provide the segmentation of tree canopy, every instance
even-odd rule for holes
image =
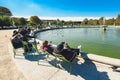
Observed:
[[[120,25],[120,15],[119,13],[116,19],[116,25]]]
[[[41,24],[41,21],[38,16],[31,16],[30,18],[30,22],[36,24],[36,25]]]
[[[11,11],[7,8],[2,6],[0,6],[0,16],[12,16],[12,15]]]

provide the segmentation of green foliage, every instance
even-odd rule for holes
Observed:
[[[30,22],[29,21],[28,26],[30,26],[34,27],[36,24],[32,22]]]
[[[0,25],[3,29],[4,26],[10,26],[11,25],[11,21],[10,17],[7,16],[12,16],[12,15],[11,11],[7,8],[2,6],[0,6]]]
[[[0,16],[0,25],[3,29],[3,26],[10,26],[11,25],[11,21],[10,17],[4,16]]]
[[[24,26],[22,25],[26,25],[27,21],[25,18],[19,18],[18,20],[18,24]]]
[[[38,16],[31,16],[30,18],[30,22],[35,24],[38,25],[42,23]]]
[[[116,19],[116,25],[120,25],[120,15],[119,13]]]
[[[20,18],[12,17],[11,19],[14,26],[18,26],[19,24],[18,19]]]
[[[12,15],[11,11],[7,8],[2,6],[0,6],[0,16],[12,16]]]
[[[104,17],[100,17],[99,20],[99,24],[102,25],[103,25],[103,21]]]
[[[93,21],[94,26],[95,25],[99,25],[99,21],[96,19],[94,20]]]
[[[90,25],[94,25],[94,21],[91,19],[89,20],[88,21],[89,26]]]
[[[55,20],[51,22],[51,25],[57,25],[57,20],[56,22]]]
[[[27,24],[27,20],[24,18],[19,18],[13,17],[11,18],[12,22],[12,25],[17,26],[21,26],[22,27]]]
[[[109,25],[114,25],[115,21],[115,19],[113,18],[111,19],[106,20],[106,24]]]
[[[82,21],[81,25],[87,25],[88,23],[88,19],[86,18]]]
[[[39,18],[38,16],[31,16],[30,19],[29,25],[31,25],[33,27],[37,28],[41,28],[42,27],[42,23],[43,23]]]

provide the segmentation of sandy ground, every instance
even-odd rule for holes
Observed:
[[[10,38],[12,34],[13,30],[0,30],[0,80],[26,80],[26,79],[20,71],[19,71],[11,58],[11,57],[8,50],[8,45],[10,42]]]

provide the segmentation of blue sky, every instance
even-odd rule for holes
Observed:
[[[15,16],[34,16],[32,15],[41,16],[56,17],[77,17],[82,16],[82,17],[86,16],[95,17],[99,17],[103,16],[110,17],[116,17],[120,12],[120,0],[0,0],[0,6],[2,6],[6,7],[10,9],[14,17]]]

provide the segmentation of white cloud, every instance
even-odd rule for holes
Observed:
[[[38,10],[42,10],[41,6],[34,3],[32,3],[27,6],[31,9]]]

